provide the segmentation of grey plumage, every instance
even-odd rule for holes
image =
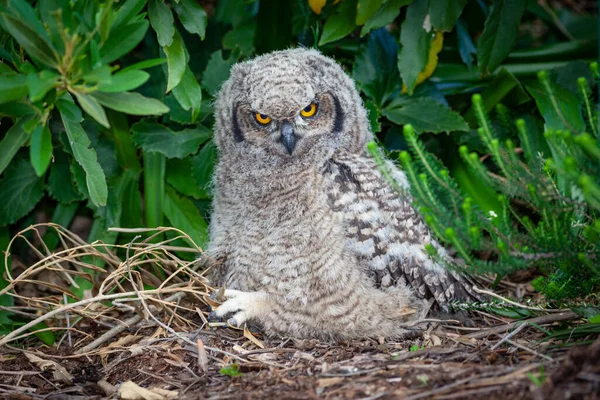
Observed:
[[[297,337],[342,338],[373,336],[401,336],[405,322],[424,316],[429,308],[428,297],[443,306],[456,299],[468,297],[471,292],[470,282],[452,270],[448,271],[429,258],[423,246],[431,242],[444,257],[444,251],[433,239],[408,197],[399,196],[383,176],[366,150],[366,143],[372,139],[366,112],[353,82],[334,61],[314,50],[296,49],[272,53],[235,65],[217,97],[215,108],[215,140],[220,154],[214,178],[215,188],[208,255],[223,262],[213,274],[216,285],[225,285],[227,300],[215,311],[220,317],[233,311],[236,324],[250,320],[260,323],[267,332]],[[404,173],[389,161],[387,165],[398,185],[409,188]],[[317,113],[309,116],[313,103]]]

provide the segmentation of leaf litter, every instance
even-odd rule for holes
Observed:
[[[184,232],[171,228],[141,229],[118,229],[119,233],[149,235],[142,241],[133,240],[127,245],[89,244],[65,228],[49,223],[33,225],[14,236],[8,249],[27,247],[25,260],[7,253],[4,259],[19,267],[5,272],[8,284],[0,293],[14,297],[15,306],[1,309],[32,320],[0,338],[0,398],[39,399],[60,393],[64,398],[181,399],[277,398],[374,399],[449,399],[485,396],[490,399],[521,398],[541,399],[600,398],[600,338],[585,318],[570,310],[548,310],[512,302],[525,314],[518,320],[481,310],[471,310],[466,319],[429,319],[420,335],[398,342],[384,338],[342,341],[335,343],[265,336],[246,326],[242,330],[223,324],[209,324],[206,317],[214,301],[209,297],[216,289],[209,285],[203,265],[186,255],[203,253]],[[512,297],[524,288],[505,279],[494,291]],[[35,338],[36,328],[54,333],[54,345],[43,345]],[[59,247],[51,252],[42,238],[49,230],[59,236]],[[94,280],[94,288],[81,291],[81,276]]]

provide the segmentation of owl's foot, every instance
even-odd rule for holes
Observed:
[[[256,319],[260,314],[261,309],[265,304],[267,297],[266,293],[262,292],[245,292],[237,290],[227,289],[223,295],[226,299],[222,304],[209,314],[209,320],[223,317],[229,314],[234,314],[228,320],[229,324],[239,327],[247,321],[252,319]]]

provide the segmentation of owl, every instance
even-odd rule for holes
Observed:
[[[213,311],[213,317],[231,316],[230,323],[240,325],[247,321],[257,323],[268,334],[329,340],[371,337],[399,337],[406,333],[406,322],[425,317],[433,301],[443,307],[452,301],[473,295],[471,281],[431,259],[425,249],[426,244],[434,246],[442,257],[446,256],[413,206],[410,196],[396,193],[391,182],[384,177],[365,145],[373,139],[365,108],[353,81],[334,60],[315,50],[300,48],[274,52],[235,65],[216,98],[214,139],[218,150],[218,162],[215,169],[213,209],[210,226],[210,243],[207,254],[219,262],[213,269],[214,284],[225,287],[223,303]],[[385,167],[396,182],[408,194],[409,184],[404,173],[389,160]]]

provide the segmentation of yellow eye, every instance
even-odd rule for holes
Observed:
[[[312,103],[300,111],[301,116],[307,118],[314,116],[316,114],[318,107],[316,103]]]
[[[257,112],[256,114],[255,112],[255,117],[256,121],[260,124],[265,125],[269,124],[271,122],[271,118],[268,116]]]

